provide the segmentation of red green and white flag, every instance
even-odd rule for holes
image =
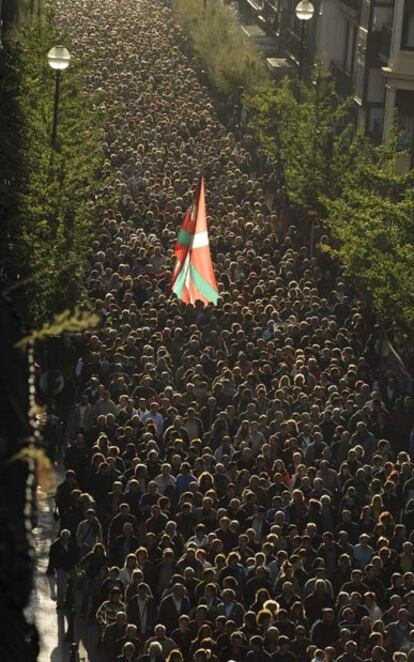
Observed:
[[[192,206],[186,213],[180,231],[179,229],[175,250],[176,262],[172,278],[172,290],[178,298],[187,303],[194,304],[196,300],[201,300],[205,305],[209,302],[217,303],[218,291],[209,246],[205,197],[205,179],[201,177],[196,198]]]

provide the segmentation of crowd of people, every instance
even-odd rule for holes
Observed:
[[[87,92],[101,92],[97,111],[109,115],[102,144],[106,157],[103,175],[114,174],[106,192],[115,201],[94,227],[88,288],[101,322],[98,328],[66,340],[78,399],[67,421],[66,474],[55,495],[60,534],[51,546],[48,574],[57,580],[57,609],[64,609],[70,591],[79,590],[83,617],[99,628],[102,662],[200,662],[414,662],[414,458],[410,444],[414,422],[412,396],[381,351],[381,338],[367,321],[345,279],[321,249],[310,259],[299,228],[286,225],[276,205],[268,203],[273,174],[258,156],[251,136],[236,137],[218,119],[208,92],[182,46],[184,38],[164,0],[73,0],[56,2],[59,23],[77,30],[72,50],[94,59]],[[169,294],[174,244],[182,216],[192,200],[201,165],[205,172],[210,241],[220,294],[217,305],[185,305]]]

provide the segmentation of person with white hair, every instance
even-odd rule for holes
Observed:
[[[168,656],[171,651],[175,649],[177,645],[173,639],[167,635],[166,627],[162,624],[158,623],[154,629],[154,636],[149,638],[146,643],[144,648],[144,652],[148,655],[152,644],[156,643],[161,651],[161,655],[165,658]],[[154,651],[157,649],[153,648],[151,649]]]

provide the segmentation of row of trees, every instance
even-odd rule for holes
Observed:
[[[401,336],[414,349],[414,344],[410,339],[414,330],[414,296],[411,282],[414,269],[414,171],[398,174],[399,155],[397,134],[388,146],[376,146],[355,127],[350,110],[351,102],[339,103],[333,79],[318,63],[314,68],[311,85],[306,86],[291,78],[276,84],[268,79],[264,70],[264,62],[251,44],[246,42],[238,21],[227,7],[213,0],[201,3],[196,0],[175,0],[176,16],[199,56],[215,88],[222,93],[231,95],[240,84],[246,89],[243,99],[249,127],[274,163],[279,175],[278,180],[284,184],[290,208],[300,222],[310,210],[315,212],[324,230],[331,237],[326,249],[342,263],[345,271],[352,279],[363,303],[386,326],[392,323],[397,326]],[[253,70],[260,75],[251,75],[251,60],[255,63]]]
[[[34,15],[30,26],[25,23],[7,34],[0,74],[0,186],[2,229],[0,244],[2,266],[8,277],[20,284],[13,294],[26,325],[36,329],[62,310],[75,308],[85,298],[84,275],[88,252],[88,230],[97,210],[97,195],[104,184],[101,179],[102,151],[100,146],[102,114],[93,113],[93,103],[99,101],[84,92],[84,81],[88,71],[87,63],[79,61],[75,50],[69,69],[62,75],[58,149],[52,147],[50,138],[53,113],[54,75],[47,62],[47,52],[51,46],[63,43],[71,50],[71,35],[63,35],[55,28],[52,13],[46,12],[40,16]]]
[[[329,233],[331,240],[326,249],[339,259],[347,273],[352,279],[361,300],[385,326],[397,323],[400,332],[409,342],[414,326],[414,296],[412,282],[414,267],[414,170],[398,173],[399,154],[397,133],[388,146],[376,146],[361,132],[355,129],[350,117],[350,103],[338,103],[332,78],[319,65],[315,65],[311,86],[303,86],[298,96],[298,81],[286,79],[277,86],[267,86],[245,99],[251,128],[270,156],[275,159],[281,179],[285,184],[289,201],[299,219],[304,219],[308,210],[315,210],[324,229]]]

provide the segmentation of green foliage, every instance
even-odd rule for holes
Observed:
[[[397,161],[399,157],[396,139],[389,146],[374,147],[366,141],[360,140],[360,149],[353,162],[353,166],[344,173],[341,196],[327,201],[327,224],[337,242],[335,251],[354,283],[361,297],[375,312],[380,320],[386,324],[396,323],[401,333],[409,338],[414,328],[414,293],[412,283],[414,268],[414,171],[398,175]]]
[[[276,88],[264,87],[245,99],[251,128],[269,155],[274,158],[282,180],[285,184],[290,203],[301,219],[307,210],[314,209],[330,231],[333,242],[327,250],[338,257],[354,284],[362,300],[385,324],[396,323],[402,334],[408,339],[414,330],[414,292],[412,284],[414,269],[414,171],[398,175],[398,135],[394,136],[389,146],[376,147],[361,133],[355,131],[348,118],[348,104],[339,104],[335,95],[333,80],[318,64],[315,69],[312,86],[298,88],[298,81],[285,79]]]
[[[47,52],[52,45],[63,43],[71,50],[70,36],[59,33],[54,27],[52,14],[48,13],[41,17],[34,16],[31,29],[23,26],[7,40],[0,90],[0,194],[4,208],[1,251],[2,260],[8,274],[22,284],[16,291],[17,304],[28,327],[39,327],[56,314],[66,309],[72,310],[85,299],[84,276],[92,215],[98,212],[95,198],[104,183],[99,179],[103,155],[100,146],[100,123],[104,119],[91,111],[95,100],[83,90],[87,70],[86,63],[79,61],[74,50],[70,66],[62,75],[57,150],[52,149],[51,142],[55,79],[47,61]]]
[[[268,78],[263,58],[242,32],[237,18],[233,16],[229,8],[216,0],[174,0],[173,6],[176,17],[184,32],[189,35],[193,46],[205,67],[210,80],[219,92],[225,95],[235,95],[241,85],[250,93]]]
[[[337,156],[346,154],[344,146],[348,133],[342,128],[348,111],[348,104],[338,104],[332,77],[324,72],[320,65],[316,65],[312,85],[308,87],[300,84],[295,80],[286,78],[276,87],[266,86],[245,100],[251,128],[268,153],[277,160],[278,167],[286,184],[290,203],[302,210],[315,209],[322,215],[324,210],[323,200],[326,195],[331,195],[338,190]]]

